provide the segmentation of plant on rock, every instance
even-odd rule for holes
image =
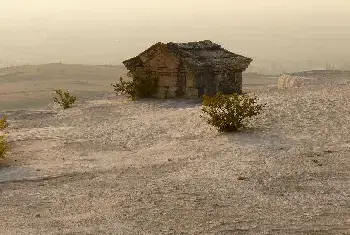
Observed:
[[[0,159],[5,157],[5,156],[10,149],[10,145],[8,143],[5,135],[2,135],[0,132]],[[8,123],[6,117],[2,117],[0,120],[0,131],[2,131],[6,128],[8,127]]]
[[[4,117],[0,118],[0,131],[1,131],[8,127],[8,124],[6,116],[2,116]]]
[[[60,90],[55,90],[55,91],[58,96],[59,97],[54,97],[54,102],[58,104],[65,109],[72,107],[72,106],[75,102],[76,101],[76,97],[75,96],[70,94],[68,91],[64,91],[59,89]]]
[[[114,91],[118,94],[126,95],[127,97],[133,99],[131,100],[135,100],[139,98],[146,98],[151,97],[157,92],[158,82],[158,78],[150,75],[146,76],[148,77],[142,78],[134,75],[132,81],[124,81],[122,77],[120,77],[120,82],[115,84],[110,84],[114,87]]]
[[[219,93],[212,97],[207,96],[203,95],[203,103],[202,112],[207,115],[207,122],[217,128],[221,132],[235,132],[244,127],[246,119],[258,115],[262,109],[266,104],[257,104],[258,99],[256,96],[252,97],[245,95],[239,95],[235,93],[231,94],[225,94]]]
[[[10,149],[10,145],[9,145],[5,136],[1,135],[0,136],[0,159],[5,157],[7,153]]]
[[[120,94],[125,95],[129,98],[133,99],[131,100],[136,100],[137,96],[136,95],[135,83],[132,81],[124,81],[122,77],[120,77],[120,82],[115,84],[111,84],[114,88],[114,90],[117,94],[118,95]]]

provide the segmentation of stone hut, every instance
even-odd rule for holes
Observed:
[[[218,92],[229,93],[242,93],[242,72],[247,69],[252,59],[233,53],[208,40],[204,41],[183,43],[157,43],[137,56],[123,62],[131,75],[144,79],[149,79],[150,75],[158,78],[158,90],[156,96],[160,98],[169,97],[178,97],[195,98],[200,97],[204,94],[209,95],[214,95]]]

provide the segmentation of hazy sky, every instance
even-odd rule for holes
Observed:
[[[315,60],[319,59],[340,60],[349,58],[350,38],[350,0],[216,0],[212,1],[200,0],[0,0],[0,60],[17,60],[35,63],[55,62],[61,60],[67,63],[119,63],[130,56],[134,56],[155,42],[160,41],[191,41],[207,39],[214,41],[235,52],[259,59],[288,59]]]

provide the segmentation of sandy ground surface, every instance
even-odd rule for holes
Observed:
[[[4,111],[10,122],[9,139],[14,148],[0,169],[0,234],[301,234],[350,234],[350,105],[348,98],[350,83],[346,80],[340,84],[310,86],[296,89],[278,90],[274,87],[266,88],[251,87],[268,106],[258,119],[254,119],[247,128],[236,134],[220,134],[201,119],[200,104],[184,100],[148,100],[133,102],[109,95],[95,99],[81,100],[73,109],[61,110],[51,105],[41,109]]]

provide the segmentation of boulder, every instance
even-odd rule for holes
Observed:
[[[310,84],[312,84],[314,80],[314,78],[305,77],[301,77],[288,75],[283,74],[283,75],[279,77],[278,82],[278,89],[283,89],[299,87]]]

